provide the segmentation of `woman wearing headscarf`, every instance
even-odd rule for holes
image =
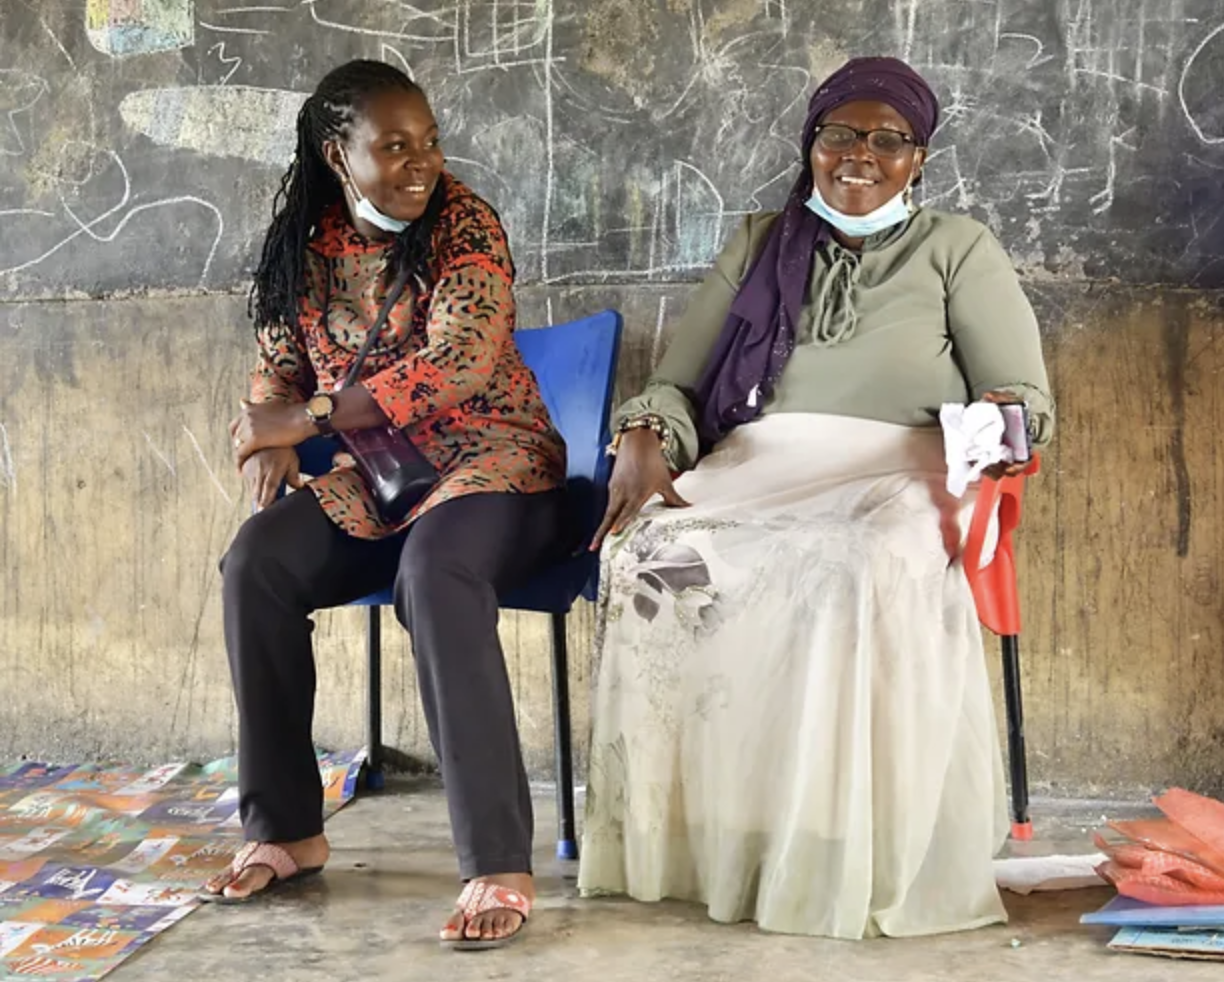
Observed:
[[[991,867],[1008,827],[995,719],[974,603],[958,555],[963,504],[948,496],[938,413],[943,403],[1024,402],[1035,447],[1050,441],[1054,416],[1035,318],[1004,251],[984,225],[916,205],[912,199],[938,119],[938,102],[926,82],[900,60],[868,58],[850,61],[812,96],[802,139],[804,167],[782,212],[748,215],[694,296],[654,377],[618,412],[609,508],[603,525],[605,623],[600,646],[580,887],[585,893],[696,900],[718,921],[752,920],[767,930],[848,938],[919,935],[1005,921]]]

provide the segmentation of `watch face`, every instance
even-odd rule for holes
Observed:
[[[308,401],[306,406],[308,414],[312,417],[321,418],[327,418],[333,413],[333,402],[329,395],[323,394],[317,394]]]

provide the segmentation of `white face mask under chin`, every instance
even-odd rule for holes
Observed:
[[[913,211],[909,198],[909,183],[903,190],[883,204],[867,214],[858,216],[848,215],[833,208],[826,202],[813,181],[812,194],[806,204],[809,209],[845,235],[855,238],[865,238],[906,221]]]
[[[406,230],[412,223],[400,220],[386,214],[377,208],[362,192],[352,175],[352,171],[345,156],[344,161],[348,183],[352,188],[357,200],[354,206],[355,215],[383,231],[397,235]]]
[[[354,191],[358,196],[354,209],[357,216],[378,228],[389,233],[398,234],[410,227],[411,223],[397,219],[384,213],[378,209],[353,185]]]

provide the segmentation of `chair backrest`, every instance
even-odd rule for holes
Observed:
[[[525,362],[535,375],[552,420],[567,444],[567,484],[584,537],[590,539],[601,520],[606,498],[611,462],[603,451],[610,439],[609,422],[622,328],[622,316],[612,309],[588,317],[549,327],[521,329],[515,333],[516,342]]]
[[[1027,477],[1036,474],[1039,468],[1039,458],[1035,456],[1024,473],[999,480],[984,480],[978,493],[962,559],[963,566],[973,594],[979,619],[988,629],[1001,636],[1020,634],[1020,610],[1015,567],[1013,534],[1021,519],[1023,494]],[[998,524],[997,544],[991,562],[981,569],[981,558],[990,523],[997,513]]]

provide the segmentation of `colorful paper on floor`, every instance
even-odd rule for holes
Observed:
[[[149,940],[197,908],[197,891],[210,876],[225,867],[242,845],[234,758],[205,765],[171,764],[150,770],[105,766],[0,765],[0,982],[34,977],[67,982],[91,982],[102,977]],[[353,797],[365,752],[320,755],[319,762],[325,790],[324,816],[332,814]]]

